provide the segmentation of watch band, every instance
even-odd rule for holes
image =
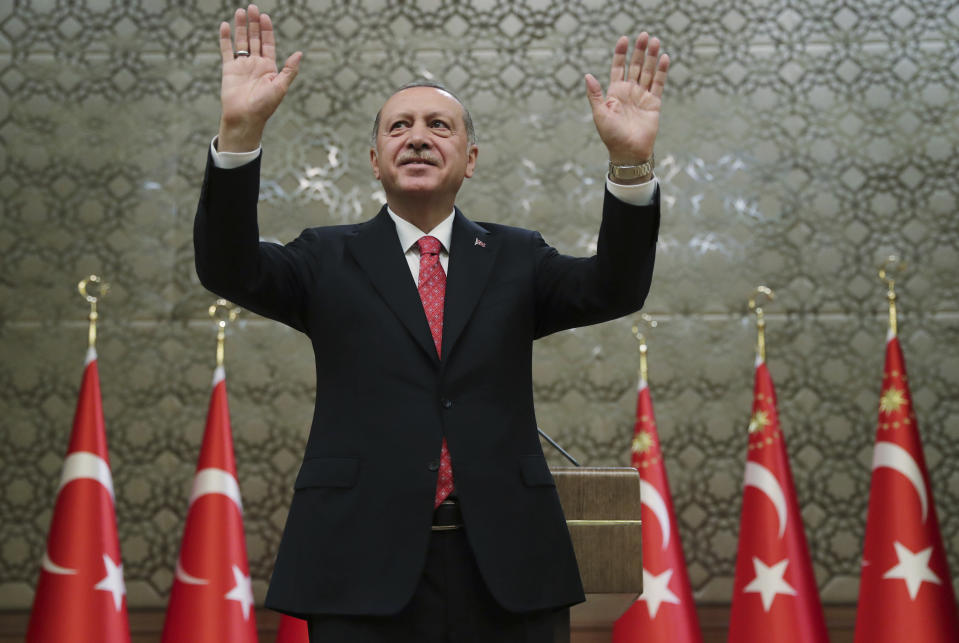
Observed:
[[[629,164],[619,164],[609,163],[609,175],[612,180],[617,180],[632,181],[652,176],[655,165],[655,158],[652,156],[644,162]]]

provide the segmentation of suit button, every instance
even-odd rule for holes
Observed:
[[[434,472],[439,470],[440,464],[439,460],[431,460],[428,465],[428,469]]]
[[[453,404],[451,400],[446,398],[442,398],[441,400],[441,404],[444,409],[448,409],[452,408]]]

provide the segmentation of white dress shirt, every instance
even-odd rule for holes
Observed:
[[[444,273],[448,274],[449,252],[455,211],[451,212],[447,217],[429,232],[425,233],[413,224],[400,217],[388,207],[387,211],[395,225],[398,236],[415,283],[418,285],[418,281],[420,261],[420,252],[416,242],[424,236],[432,236],[439,240],[441,247],[439,257]]]
[[[387,208],[388,213],[396,226],[397,233],[414,281],[418,285],[420,254],[416,242],[425,235],[421,230]],[[612,182],[607,176],[606,185],[607,189],[613,196],[630,205],[649,205],[652,201],[658,181],[655,176],[649,181],[635,185],[623,185]],[[252,161],[261,153],[261,146],[249,152],[217,152],[215,137],[211,143],[211,152],[214,165],[222,169],[234,169]],[[451,212],[445,219],[426,235],[436,237],[442,245],[439,258],[444,271],[448,273],[449,255],[453,221],[455,212]]]

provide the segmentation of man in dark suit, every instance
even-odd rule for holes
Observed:
[[[267,606],[309,619],[312,639],[326,641],[551,641],[555,618],[584,597],[562,511],[537,435],[532,396],[532,340],[559,330],[608,320],[639,310],[649,289],[659,220],[659,197],[651,162],[668,62],[657,40],[641,33],[631,54],[625,36],[616,43],[608,92],[589,74],[585,82],[598,132],[609,150],[611,162],[596,257],[577,258],[561,255],[533,231],[468,220],[453,204],[463,179],[472,176],[478,153],[468,111],[452,93],[428,82],[394,92],[377,115],[370,158],[374,175],[382,182],[387,202],[378,215],[364,223],[308,229],[286,246],[259,242],[256,218],[261,133],[297,73],[301,53],[294,53],[277,74],[273,29],[268,17],[252,5],[235,14],[235,44],[228,23],[219,26],[223,66],[221,126],[211,149],[195,224],[196,265],[202,284],[221,296],[308,334],[316,356],[316,404],[312,426],[267,598]]]

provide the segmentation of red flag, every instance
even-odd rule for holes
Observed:
[[[785,445],[779,422],[773,383],[765,362],[757,358],[753,410],[750,423],[739,538],[728,640],[732,643],[768,642],[787,643],[829,643]]]
[[[201,641],[205,643],[255,643],[257,638],[251,581],[249,573],[242,517],[242,506],[236,472],[224,370],[219,365],[215,371],[206,427],[195,476],[173,585],[167,609],[162,639],[166,643],[179,643],[183,641]]]
[[[276,640],[276,643],[309,643],[308,628],[307,621],[284,614],[281,618]]]
[[[643,594],[614,624],[612,643],[701,643],[702,639],[685,562],[657,431],[649,389],[646,382],[640,380],[637,404],[637,416],[632,447],[632,465],[639,470],[642,508]]]
[[[64,464],[26,638],[27,643],[42,643],[66,641],[96,641],[100,643],[130,642],[125,588],[115,516],[113,486],[107,446],[95,349],[91,347],[88,351],[70,440]]]
[[[886,345],[885,365],[875,445],[855,633],[856,643],[880,643],[908,641],[942,643],[959,641],[959,616],[940,531],[907,379],[905,364],[897,336],[891,332]]]

